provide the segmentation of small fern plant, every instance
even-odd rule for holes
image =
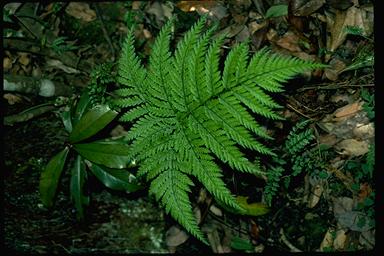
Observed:
[[[131,29],[124,44],[118,68],[118,81],[122,86],[114,92],[119,97],[114,100],[117,107],[125,110],[119,120],[133,124],[125,137],[130,145],[130,157],[136,161],[139,167],[137,175],[146,178],[150,184],[149,191],[164,207],[166,211],[193,235],[202,241],[206,242],[193,213],[189,195],[194,184],[193,178],[202,184],[217,200],[234,209],[243,210],[223,181],[223,173],[217,161],[224,163],[236,171],[265,176],[257,160],[247,158],[241,149],[251,149],[261,154],[274,155],[272,151],[260,141],[264,139],[271,139],[267,132],[252,116],[252,112],[268,119],[282,119],[275,111],[279,106],[267,93],[283,91],[282,82],[305,70],[322,67],[322,65],[308,62],[295,58],[283,57],[270,53],[265,49],[258,52],[249,61],[249,51],[246,43],[237,44],[227,55],[222,73],[219,68],[220,60],[220,49],[223,43],[224,35],[212,40],[214,28],[205,28],[206,18],[202,16],[178,43],[174,52],[170,50],[173,19],[169,20],[162,28],[153,45],[148,64],[145,68],[135,53],[133,30]]]

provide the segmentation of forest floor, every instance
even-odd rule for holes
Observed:
[[[230,1],[186,1],[95,3],[8,3],[3,10],[4,81],[27,81],[28,86],[14,89],[4,87],[3,101],[4,109],[4,242],[6,249],[18,253],[117,253],[121,254],[158,252],[199,253],[302,251],[310,252],[369,251],[375,249],[375,124],[373,30],[373,1],[344,0],[340,1],[291,1],[289,6],[283,1],[234,0]],[[53,208],[47,209],[41,203],[39,192],[40,173],[51,158],[65,145],[67,137],[60,115],[63,105],[46,108],[46,104],[76,97],[89,85],[91,72],[100,64],[113,63],[118,59],[121,47],[129,27],[134,26],[139,54],[145,61],[150,53],[152,44],[165,20],[174,15],[178,18],[175,27],[176,38],[188,29],[204,13],[211,22],[218,22],[217,34],[227,33],[224,51],[239,42],[248,41],[252,53],[266,46],[274,52],[316,62],[329,64],[327,68],[306,73],[286,83],[284,92],[276,98],[283,107],[281,114],[286,120],[264,123],[275,139],[272,146],[281,153],[280,158],[266,167],[280,172],[268,214],[260,216],[238,216],[221,209],[203,189],[195,188],[193,201],[201,218],[201,227],[211,245],[206,246],[187,233],[143,190],[133,193],[117,192],[106,188],[94,177],[89,177],[87,190],[91,198],[83,221],[77,221],[75,209],[70,197],[70,171],[63,172]],[[233,192],[248,198],[247,204],[265,200],[265,184],[245,175],[236,174],[226,180]],[[304,151],[290,157],[284,146],[292,129],[304,120],[309,121],[303,131],[310,131],[313,137]],[[42,78],[53,81],[57,89],[50,98],[36,86]],[[125,128],[116,123],[112,133]],[[29,115],[22,115],[26,109]]]

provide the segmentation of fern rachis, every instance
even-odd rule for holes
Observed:
[[[270,119],[280,119],[275,110],[279,105],[266,93],[282,91],[281,84],[294,75],[308,69],[317,68],[323,66],[297,59],[278,56],[263,50],[255,54],[248,63],[248,47],[243,43],[236,46],[230,51],[224,63],[223,74],[219,71],[220,49],[224,38],[220,37],[212,41],[213,28],[204,32],[205,18],[201,18],[186,34],[178,44],[174,53],[170,51],[172,20],[168,21],[161,30],[153,46],[148,67],[144,69],[134,50],[134,40],[132,30],[128,35],[119,64],[119,81],[122,87],[115,92],[122,98],[116,100],[116,106],[130,107],[121,117],[122,121],[132,122],[132,127],[126,136],[131,146],[131,157],[136,159],[139,164],[138,174],[146,177],[150,184],[150,190],[170,214],[191,233],[201,240],[205,241],[194,217],[188,194],[193,183],[190,177],[194,177],[218,200],[236,209],[241,210],[235,198],[227,188],[222,178],[222,171],[214,160],[221,160],[235,170],[260,175],[264,174],[257,162],[252,162],[242,153],[241,148],[248,148],[263,154],[273,155],[272,151],[255,138],[270,139],[265,129],[252,118],[250,111]]]

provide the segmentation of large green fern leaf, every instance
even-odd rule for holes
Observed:
[[[175,52],[171,51],[171,35],[173,18],[164,25],[154,43],[147,69],[143,67],[134,51],[133,31],[128,35],[119,64],[119,81],[122,87],[115,92],[119,97],[115,102],[117,106],[127,108],[121,117],[122,121],[133,122],[126,138],[131,146],[130,156],[138,161],[139,167],[138,176],[145,176],[150,183],[150,191],[171,215],[192,234],[201,240],[206,241],[195,220],[189,195],[190,187],[194,185],[191,177],[195,177],[217,200],[237,210],[242,210],[223,180],[223,172],[216,162],[219,160],[235,170],[265,176],[257,160],[250,160],[241,149],[250,149],[262,154],[275,155],[270,149],[262,143],[264,139],[272,139],[267,132],[252,115],[252,113],[268,119],[281,119],[276,110],[282,107],[267,93],[281,91],[283,82],[303,71],[324,66],[290,57],[284,57],[270,53],[264,49],[255,54],[250,60],[247,44],[243,43],[236,46],[229,52],[224,63],[223,74],[219,70],[221,48],[225,36],[221,36],[214,40],[211,39],[214,29],[204,29],[206,18],[201,18],[185,35],[183,39],[177,44]]]

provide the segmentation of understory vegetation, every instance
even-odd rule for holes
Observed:
[[[373,6],[369,1],[299,5],[299,1],[235,1],[187,1],[92,3],[10,3],[3,10],[4,69],[5,191],[5,249],[19,253],[201,253],[260,252],[271,253],[279,251],[310,252],[370,251],[375,249],[376,212],[375,153],[375,108],[373,36]]]

